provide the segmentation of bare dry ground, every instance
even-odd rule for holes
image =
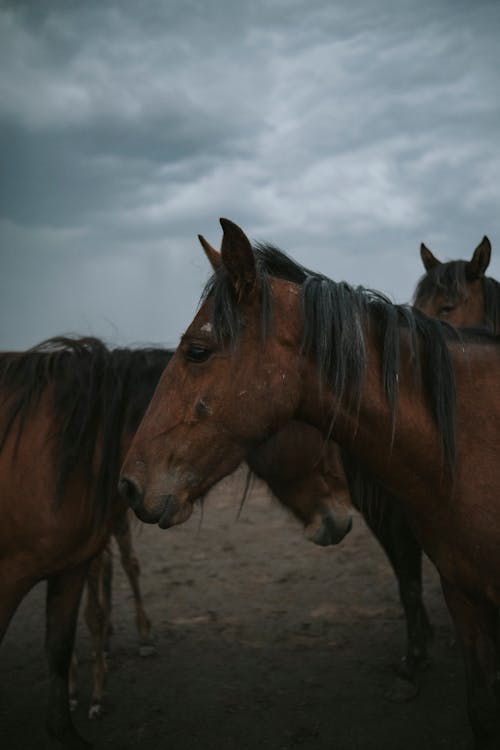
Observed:
[[[451,645],[452,630],[434,568],[425,562],[425,598],[435,630],[431,667],[423,674],[417,698],[403,703],[387,699],[395,680],[394,669],[404,649],[404,626],[395,579],[381,550],[359,516],[344,543],[336,548],[319,548],[304,540],[300,526],[272,499],[263,485],[257,482],[238,520],[237,513],[242,484],[242,473],[217,487],[205,504],[203,517],[199,509],[186,525],[167,531],[139,525],[136,536],[146,608],[154,624],[158,654],[146,659],[138,656],[129,586],[115,559],[114,628],[105,717],[91,723],[86,714],[91,678],[91,648],[82,623],[78,635],[81,703],[74,716],[79,732],[104,750],[161,750],[405,750],[465,750],[472,742],[466,718],[462,660]],[[43,747],[43,714],[46,697],[46,668],[43,653],[43,584],[25,600],[12,623],[1,650],[0,713],[0,747],[4,750],[26,750]]]

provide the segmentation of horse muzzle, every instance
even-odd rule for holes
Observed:
[[[311,528],[312,525],[306,529],[306,534],[309,540],[320,546],[328,546],[340,543],[352,528],[352,515],[338,514],[330,511],[321,518],[320,524]]]
[[[164,499],[163,504],[164,508],[160,518],[158,521],[158,526],[163,529],[166,529],[184,522],[191,516],[193,507],[191,503],[187,501],[182,502],[176,495],[169,494]]]
[[[183,502],[177,494],[168,494],[156,496],[153,501],[149,501],[136,481],[130,477],[122,476],[119,481],[119,492],[140,520],[150,524],[158,524],[160,528],[165,529],[183,522],[189,518],[192,512],[192,504],[187,500]]]

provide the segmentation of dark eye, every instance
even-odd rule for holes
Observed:
[[[447,315],[452,312],[455,308],[455,306],[451,305],[443,305],[445,306],[440,307],[438,311],[438,315]]]
[[[205,361],[212,355],[212,350],[209,348],[200,344],[190,343],[185,351],[185,359],[191,362],[200,363]]]

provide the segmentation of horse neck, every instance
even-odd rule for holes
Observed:
[[[332,438],[395,495],[407,497],[413,493],[419,497],[424,493],[435,494],[449,485],[450,473],[445,461],[440,437],[428,403],[414,374],[409,351],[402,339],[399,393],[395,414],[391,409],[384,392],[381,373],[381,355],[378,339],[369,332],[366,336],[367,358],[366,375],[360,396],[359,409],[350,407],[337,399],[335,393],[320,382],[315,364],[308,359],[303,382],[304,398],[302,402],[300,418],[313,424],[327,434],[331,433]]]

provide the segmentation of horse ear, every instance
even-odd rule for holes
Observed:
[[[484,236],[481,242],[474,251],[471,261],[468,262],[467,267],[467,274],[469,278],[476,279],[483,276],[489,264],[491,256],[491,244],[488,238]]]
[[[198,238],[209,261],[214,271],[216,271],[222,264],[222,259],[221,254],[212,247],[202,235],[198,235]]]
[[[227,219],[221,217],[220,221],[223,231],[223,236],[221,248],[221,252],[222,262],[230,275],[238,300],[253,289],[256,279],[256,270],[254,254],[249,240],[241,228],[234,223]]]
[[[420,249],[420,253],[423,264],[426,270],[429,271],[433,268],[442,264],[425,245],[424,243],[421,243]]]

